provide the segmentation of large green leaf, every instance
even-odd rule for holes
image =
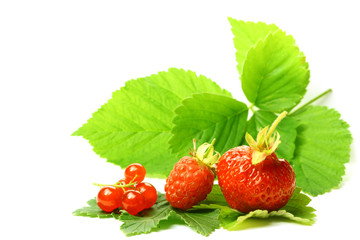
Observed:
[[[344,121],[340,119],[340,115],[336,110],[321,106],[310,106],[292,116],[296,120],[300,122],[300,126],[297,129],[296,147],[294,157],[291,163],[296,174],[297,185],[303,188],[304,191],[315,196],[326,192],[339,185],[345,172],[345,168],[344,164],[348,162],[350,157],[350,146],[352,141],[352,137],[349,129],[349,125]]]
[[[158,197],[156,203],[150,208],[142,211],[136,215],[131,215],[124,210],[117,209],[111,213],[107,213],[101,210],[98,206],[95,198],[88,201],[88,206],[78,209],[72,215],[95,218],[112,218],[117,219],[122,222],[120,228],[124,233],[125,235],[130,236],[148,233],[163,227],[161,223],[165,223],[164,226],[169,226],[173,224],[180,224],[184,223],[197,233],[207,236],[220,226],[218,219],[220,211],[218,208],[200,209],[195,209],[191,211],[183,211],[172,207],[166,199],[164,193],[158,192]]]
[[[232,28],[232,32],[234,36],[234,45],[237,51],[236,52],[237,67],[240,75],[242,74],[243,65],[247,54],[250,48],[254,46],[259,40],[264,40],[268,34],[278,30],[278,27],[274,24],[269,25],[262,22],[249,22],[251,21],[246,22],[241,20],[236,20],[232,18],[228,18]]]
[[[93,115],[88,121],[72,135],[83,136],[93,146],[93,150],[102,157],[106,158],[110,162],[125,167],[129,164],[136,162],[143,164],[146,168],[149,176],[164,177],[169,173],[177,159],[169,150],[168,143],[171,135],[170,131],[173,126],[172,121],[175,108],[182,103],[180,102],[185,98],[190,96],[195,93],[201,93],[205,92],[221,94],[228,96],[232,96],[228,91],[223,90],[214,82],[202,75],[198,76],[193,72],[180,69],[169,69],[169,72],[163,72],[147,77],[129,81],[119,90],[114,92],[111,99],[97,111]]]
[[[277,130],[280,134],[281,138],[281,143],[276,151],[279,158],[284,158],[290,162],[293,157],[293,154],[295,149],[296,129],[298,125],[298,121],[288,117],[286,117],[277,125]],[[259,110],[255,112],[248,122],[247,125],[247,132],[255,138],[257,135],[260,129],[272,124],[277,116],[273,113]]]
[[[175,110],[176,115],[173,121],[175,125],[172,131],[173,136],[169,142],[174,153],[184,154],[192,145],[192,139],[194,138],[201,144],[205,142],[209,142],[216,137],[215,148],[218,152],[223,153],[231,148],[239,145],[245,132],[246,121],[248,112],[248,108],[245,104],[227,96],[207,93],[202,94],[194,94],[193,97],[185,99],[182,103],[182,105]]]
[[[177,209],[173,209],[181,219],[192,229],[198,233],[205,236],[209,236],[214,230],[219,228],[220,226],[218,218],[220,211],[219,209],[210,209],[194,211],[182,211]]]
[[[242,88],[248,100],[262,110],[277,112],[290,109],[300,102],[305,93],[309,80],[309,69],[304,56],[296,45],[294,40],[290,35],[286,35],[284,31],[279,30],[268,35],[263,42],[261,39],[254,47],[250,49],[245,60],[242,75]]]

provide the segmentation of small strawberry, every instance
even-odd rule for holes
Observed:
[[[286,116],[287,112],[283,112],[274,122],[271,127],[267,126],[259,132],[256,142],[247,132],[245,137],[249,145],[236,147],[227,151],[219,160],[217,166],[217,172],[219,184],[227,202],[233,208],[245,213],[258,209],[273,211],[284,207],[292,195],[296,185],[295,174],[291,166],[286,160],[277,158],[275,151],[280,143],[280,136],[278,132],[275,133],[276,137],[272,135],[278,123]]]
[[[215,176],[215,173],[212,167],[217,161],[220,155],[216,152],[214,152],[214,146],[215,138],[211,144],[205,143],[196,150],[195,139],[194,142],[194,150],[190,153],[192,157],[187,156],[183,157],[175,164],[173,169],[170,173],[166,180],[165,189],[165,196],[167,200],[173,207],[185,210],[191,208],[192,206],[205,199],[207,195],[211,192]]]

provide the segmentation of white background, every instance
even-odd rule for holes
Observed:
[[[215,81],[222,87],[230,90],[237,99],[246,101],[242,93],[235,60],[235,54],[228,16],[238,19],[273,23],[294,36],[310,65],[311,79],[306,100],[330,88],[334,89],[332,94],[317,102],[336,108],[350,125],[354,138],[351,161],[346,166],[346,177],[341,188],[313,199],[311,206],[317,209],[317,223],[310,227],[291,223],[273,222],[266,226],[233,232],[218,229],[207,239],[247,239],[256,237],[307,239],[335,237],[357,238],[347,233],[358,228],[359,204],[359,163],[357,159],[359,148],[359,54],[359,8],[355,5],[356,1],[189,1],[17,1],[0,1],[0,144],[1,218],[6,222],[1,224],[1,239],[125,239],[123,233],[119,230],[120,222],[71,216],[72,211],[85,205],[86,201],[96,195],[98,188],[92,185],[93,181],[107,183],[121,178],[123,174],[119,167],[112,165],[92,152],[91,146],[83,138],[69,136],[90,117],[92,113],[111,97],[112,92],[123,86],[126,80],[145,76],[174,67],[188,69],[204,75]],[[167,230],[136,236],[130,239],[189,238],[205,238],[184,226],[174,226]],[[164,184],[163,180],[147,179],[161,191]]]

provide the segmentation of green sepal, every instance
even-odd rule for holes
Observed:
[[[214,174],[216,174],[215,168],[215,164],[216,164],[220,156],[220,152],[215,151],[214,147],[215,139],[216,141],[215,137],[210,144],[208,143],[203,143],[197,150],[196,147],[196,143],[195,139],[193,139],[193,143],[194,147],[193,151],[190,153],[194,159],[195,159],[202,164],[206,165],[208,167],[213,170]]]
[[[255,165],[265,160],[267,156],[271,155],[278,147],[281,142],[280,139],[280,135],[276,130],[275,132],[276,127],[281,120],[287,115],[287,111],[284,111],[277,117],[273,123],[270,128],[267,126],[261,130],[259,132],[257,136],[257,141],[255,141],[251,135],[247,133],[246,132],[245,138],[249,145],[249,146],[253,148],[252,159],[252,164]],[[272,135],[274,134],[275,136]]]

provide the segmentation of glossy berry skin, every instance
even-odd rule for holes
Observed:
[[[217,172],[219,184],[227,202],[233,208],[245,213],[258,209],[273,211],[284,207],[292,195],[296,185],[295,174],[290,164],[285,159],[278,159],[275,153],[267,156],[265,160],[255,165],[251,163],[252,158],[253,148],[248,146],[241,146],[228,150],[219,160],[217,166]]]
[[[145,209],[145,199],[144,197],[139,191],[135,190],[129,190],[125,192],[122,198],[122,208],[128,212],[129,214],[134,215],[138,214],[141,211]]]
[[[191,157],[186,156],[180,159],[180,161],[175,164],[173,169],[166,180],[165,189],[165,196],[167,200],[173,207],[185,210],[191,208],[192,206],[205,199],[207,195],[211,192],[213,184],[214,178],[214,174],[210,168]]]
[[[142,182],[136,185],[136,189],[144,196],[145,200],[145,209],[148,208],[152,207],[156,202],[157,200],[157,192],[155,188],[152,184],[146,182]]]
[[[118,188],[111,186],[107,186],[102,188],[101,188],[97,196],[97,203],[100,208],[104,211],[107,212],[111,212],[116,209],[122,206],[122,202],[123,192],[120,188]]]
[[[132,164],[131,164],[126,168],[124,173],[125,177],[125,181],[128,183],[131,181],[139,183],[143,181],[145,177],[146,173],[145,167],[142,165],[138,163],[134,163]],[[136,179],[135,177],[136,175]]]

